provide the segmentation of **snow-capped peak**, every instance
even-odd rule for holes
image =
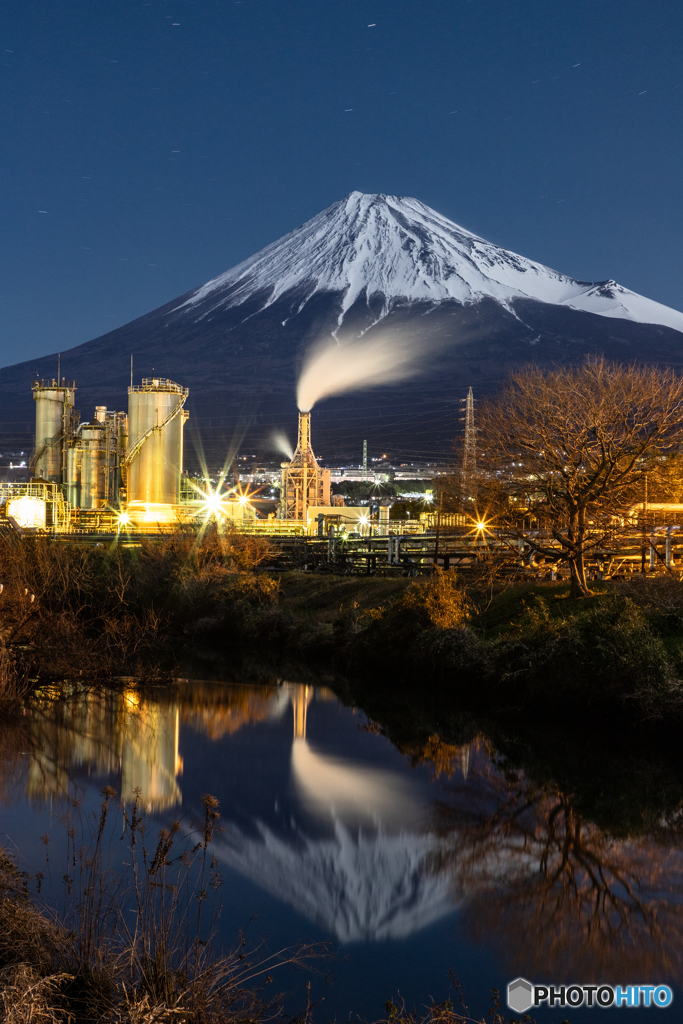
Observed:
[[[340,321],[360,296],[384,295],[382,316],[401,303],[454,301],[468,305],[489,297],[510,308],[516,299],[531,299],[607,316],[665,325],[683,332],[683,314],[635,293],[611,281],[599,283],[580,282],[484,240],[412,198],[362,193],[354,192],[240,264],[196,290],[183,306],[208,301],[209,306],[237,306],[257,292],[265,295],[264,306],[272,304],[286,293],[297,288],[301,308],[315,292],[334,292],[342,294]]]

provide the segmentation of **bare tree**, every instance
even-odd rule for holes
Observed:
[[[532,548],[556,556],[559,545],[562,560],[569,563],[573,596],[588,595],[584,561],[587,551],[602,543],[618,517],[642,497],[644,476],[659,465],[664,454],[675,449],[683,436],[683,380],[668,368],[624,366],[593,357],[577,368],[558,368],[547,372],[533,365],[512,373],[496,399],[483,407],[480,417],[481,448],[490,486],[497,492],[497,512],[502,523],[520,530],[526,517],[532,516],[545,531],[549,542],[544,545],[542,536],[530,541]]]

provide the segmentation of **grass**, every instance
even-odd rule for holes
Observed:
[[[461,697],[580,713],[587,701],[635,718],[680,718],[683,713],[683,603],[678,582],[666,579],[597,584],[589,598],[571,599],[566,583],[514,583],[485,579],[463,583],[454,572],[437,571],[421,581],[398,577],[339,577],[300,572],[272,573],[275,556],[266,540],[210,530],[203,533],[183,530],[137,549],[91,549],[51,544],[45,538],[0,540],[0,702],[9,707],[38,682],[84,675],[95,680],[122,674],[158,676],[163,665],[171,675],[177,651],[200,644],[217,648],[228,654],[251,649],[264,650],[274,663],[287,658],[344,672],[383,673],[393,680],[422,678],[429,688],[449,687]]]
[[[380,606],[399,598],[410,584],[408,579],[396,578],[315,576],[297,572],[287,572],[280,577],[280,605],[295,614],[325,622],[333,622],[341,612],[355,606],[364,610]]]
[[[304,943],[270,954],[241,940],[227,954],[213,949],[213,932],[220,906],[221,881],[210,846],[220,817],[215,799],[203,797],[201,819],[186,829],[178,821],[151,836],[137,800],[129,810],[118,811],[113,790],[104,788],[100,808],[88,815],[75,800],[63,822],[68,842],[64,870],[50,864],[49,845],[46,840],[46,871],[32,877],[19,871],[6,855],[0,852],[0,1011],[6,1024],[222,1024],[260,1024],[276,1020],[286,1024],[311,1024],[322,1019],[310,1001],[310,983],[305,986],[305,1007],[296,1017],[286,1015],[272,984],[279,968],[290,963],[311,971],[330,952],[324,943]],[[380,1024],[486,1024],[470,1017],[464,1006],[449,1001],[429,1004],[420,1012],[388,1000]],[[121,830],[122,814],[128,871],[122,876],[111,863],[111,851]],[[506,1024],[496,992],[487,1024]],[[48,883],[53,870],[57,876],[51,889]]]
[[[178,1021],[188,1024],[233,1024],[270,1019],[282,1011],[271,977],[286,963],[309,968],[327,952],[324,944],[302,944],[270,954],[239,939],[232,950],[221,952],[214,949],[214,936],[220,905],[222,883],[211,843],[220,817],[214,797],[203,797],[201,818],[195,823],[176,821],[152,835],[137,800],[127,810],[114,801],[115,792],[106,787],[99,811],[87,813],[73,800],[63,824],[68,844],[63,869],[52,863],[46,836],[46,869],[32,877],[18,871],[7,855],[0,855],[0,999],[4,1004],[4,1021],[69,1021],[73,1024]],[[122,875],[111,860],[117,844],[123,844],[128,871]]]

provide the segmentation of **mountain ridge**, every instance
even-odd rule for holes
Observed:
[[[77,404],[88,419],[96,403],[124,409],[133,353],[136,377],[161,375],[190,387],[190,436],[196,431],[212,455],[244,444],[266,454],[272,430],[296,423],[295,381],[304,353],[313,342],[345,331],[359,338],[380,330],[406,336],[426,354],[420,379],[326,400],[315,408],[314,447],[323,455],[334,457],[357,451],[365,438],[383,450],[423,453],[446,448],[458,427],[459,401],[471,384],[479,397],[492,392],[508,370],[531,360],[543,366],[576,362],[595,352],[623,362],[655,362],[683,369],[683,315],[611,282],[581,282],[489,243],[413,199],[353,193],[223,274],[123,326],[61,354],[62,373],[78,381]],[[28,432],[33,417],[32,379],[55,374],[57,353],[0,369],[0,390],[5,410],[4,420],[22,420]]]
[[[657,323],[683,331],[683,313],[639,295],[611,280],[599,282],[579,281],[489,242],[411,198],[353,192],[239,264],[196,289],[176,309],[188,308],[218,293],[218,304],[237,305],[259,290],[269,290],[266,306],[298,286],[308,291],[314,281],[314,291],[343,292],[341,320],[365,290],[367,296],[382,293],[386,299],[383,314],[390,312],[392,300],[441,302],[451,300],[467,304],[488,297],[506,304],[525,298],[645,323]]]

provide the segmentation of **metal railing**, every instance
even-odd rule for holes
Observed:
[[[189,390],[166,378],[156,377],[152,378],[143,378],[141,385],[129,386],[128,393],[141,392],[153,392],[158,391],[174,393],[184,395],[185,399],[189,394]]]
[[[32,386],[33,390],[49,389],[50,390],[59,389],[76,390],[76,381],[63,378],[59,381],[53,378],[49,378],[47,379],[35,379]]]

